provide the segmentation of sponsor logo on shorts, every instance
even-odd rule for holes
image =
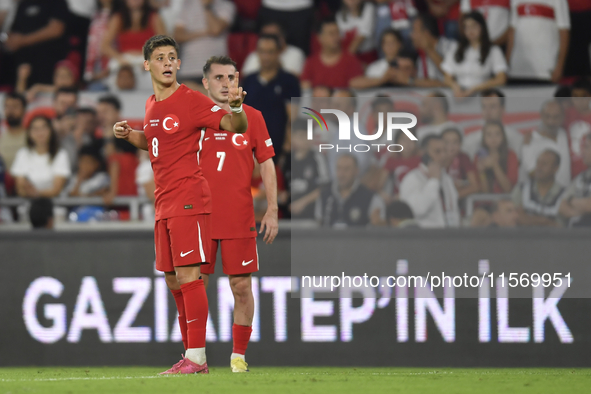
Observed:
[[[192,209],[193,207],[193,205],[186,205],[185,204],[184,209]]]
[[[250,227],[250,231],[256,231],[256,227]]]
[[[243,259],[242,266],[246,266],[253,262],[254,260],[255,259],[251,260],[247,262],[246,263]]]
[[[185,253],[181,252],[180,255],[181,257],[185,257],[187,255],[193,252],[195,250],[191,250],[191,251]]]

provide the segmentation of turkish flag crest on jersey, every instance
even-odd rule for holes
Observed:
[[[162,126],[164,130],[167,134],[172,134],[178,131],[180,126],[179,118],[175,115],[173,114],[169,114],[163,119]]]
[[[246,134],[242,134],[235,133],[232,137],[232,143],[236,149],[241,150],[248,148],[250,146],[250,142],[247,135]]]

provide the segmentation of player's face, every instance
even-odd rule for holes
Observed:
[[[208,91],[211,98],[220,103],[224,103],[228,102],[228,95],[230,82],[234,80],[236,70],[233,65],[212,64],[208,76],[203,78],[203,83],[206,90]]]
[[[150,72],[153,81],[166,86],[172,85],[176,80],[176,75],[179,68],[180,68],[181,62],[174,47],[172,46],[164,46],[155,48],[150,57],[150,60],[144,62],[145,70]]]

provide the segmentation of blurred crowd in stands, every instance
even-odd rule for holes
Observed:
[[[262,111],[275,146],[280,189],[279,198],[283,217],[315,217],[327,224],[347,225],[399,223],[429,227],[457,226],[469,219],[472,225],[579,225],[589,209],[589,158],[585,159],[591,120],[589,102],[591,1],[583,0],[93,0],[0,0],[0,91],[5,92],[0,137],[0,194],[30,198],[51,198],[59,196],[100,196],[107,207],[119,196],[143,196],[153,200],[153,181],[148,156],[126,143],[112,139],[111,127],[121,114],[120,92],[151,92],[150,75],[143,70],[142,45],[154,34],[171,34],[181,45],[179,81],[202,91],[202,66],[211,55],[229,55],[237,62],[243,87],[248,92],[246,103]],[[419,113],[418,143],[398,137],[404,152],[373,155],[325,158],[302,154],[308,147],[290,110],[290,98],[308,95],[318,98],[363,96],[364,88],[448,88],[457,99],[482,95],[483,131],[467,135],[447,119],[446,95],[435,91]],[[499,86],[560,84],[559,97],[574,97],[544,104],[539,129],[525,136],[501,123],[504,101]],[[347,208],[347,191],[316,187],[329,179],[363,185],[368,210]],[[463,219],[466,197],[479,193],[512,193],[512,197],[477,208],[471,218]],[[79,92],[102,92],[97,104],[89,107],[80,104]],[[264,191],[255,169],[253,184],[255,207],[264,202]],[[375,113],[384,112],[395,105],[386,97],[375,100]],[[0,207],[0,222],[15,220],[15,213]],[[92,217],[94,207],[80,207],[75,217]],[[313,161],[313,170],[292,167],[298,160]],[[36,105],[49,96],[53,102],[49,108]],[[127,219],[127,210],[117,208],[116,218]],[[305,178],[314,182],[296,183]],[[151,216],[147,206],[143,216]]]

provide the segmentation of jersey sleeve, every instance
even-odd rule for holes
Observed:
[[[570,29],[570,21],[569,8],[567,0],[558,0],[556,7],[556,21],[558,29]]]
[[[256,115],[251,117],[254,119],[249,119],[249,122],[252,122],[252,135],[254,154],[258,163],[261,163],[275,156],[273,144],[268,132],[265,121],[261,113],[257,111],[253,113]]]
[[[190,110],[194,126],[199,129],[204,128],[210,128],[218,130],[220,129],[220,124],[222,117],[228,113],[213,102],[210,98],[199,92],[193,90],[191,99]]]

